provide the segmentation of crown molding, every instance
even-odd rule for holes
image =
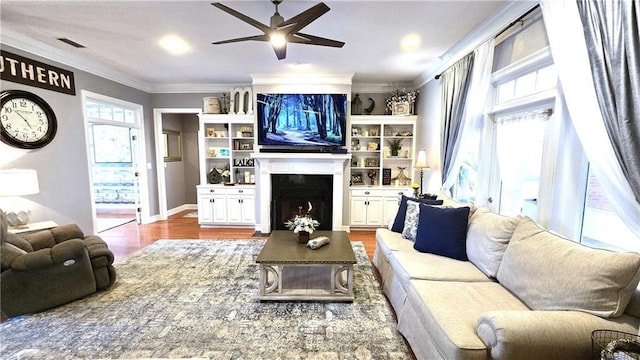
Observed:
[[[390,93],[395,90],[403,88],[412,88],[413,85],[412,82],[404,82],[400,83],[396,82],[390,83],[381,83],[365,82],[360,83],[352,83],[352,92],[355,93],[373,94],[380,93]]]
[[[253,80],[252,85],[296,85],[303,84],[326,85],[351,85],[354,74],[353,73],[345,74],[313,74],[291,73],[287,73],[283,74],[250,74]]]
[[[83,59],[78,56],[68,53],[54,47],[24,36],[7,29],[3,29],[0,35],[0,43],[44,58],[48,60],[54,61],[97,76],[146,92],[150,92],[150,85],[144,82],[134,78],[132,76]]]
[[[203,84],[195,83],[191,84],[187,83],[181,84],[159,84],[150,86],[150,93],[222,93],[229,92],[230,89],[238,87],[243,88],[252,85],[247,83],[243,84],[230,83],[228,84]]]
[[[494,37],[519,17],[538,4],[538,1],[509,1],[509,2],[487,18],[448,50],[441,56],[439,64],[433,65],[423,72],[413,81],[414,87],[420,88],[454,63],[467,54],[473,51],[490,38]]]

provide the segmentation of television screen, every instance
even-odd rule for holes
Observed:
[[[257,113],[258,145],[312,146],[344,146],[346,137],[346,124],[347,94],[257,94]]]

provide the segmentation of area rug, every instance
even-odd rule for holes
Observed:
[[[376,280],[362,242],[352,242],[358,262],[354,270],[354,285],[355,301],[351,303],[287,302],[259,302],[259,271],[255,259],[265,240],[160,240],[116,264],[118,280],[112,289],[45,312],[13,318],[0,324],[0,359],[147,359],[170,358],[225,359],[332,359],[412,359],[401,335],[397,332],[390,308]]]
[[[183,215],[184,218],[197,218],[198,216],[198,211],[192,211]]]

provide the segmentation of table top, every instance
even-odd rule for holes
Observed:
[[[315,250],[310,249],[304,243],[300,245],[297,241],[297,234],[291,231],[281,230],[277,230],[271,232],[264,247],[259,254],[256,260],[257,263],[303,264],[354,264],[357,262],[347,232],[341,231],[314,231],[309,238],[313,239],[322,236],[327,236],[330,240],[329,244],[323,246]]]

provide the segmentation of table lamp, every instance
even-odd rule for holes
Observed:
[[[423,181],[424,169],[429,169],[429,167],[427,163],[427,155],[425,149],[420,149],[422,150],[419,150],[416,162],[414,166],[415,168],[420,169],[420,194],[423,194],[422,188],[423,186]]]
[[[37,174],[36,170],[28,169],[8,169],[4,170],[0,170],[0,196],[5,197],[17,197],[39,193],[39,188]],[[29,223],[29,211],[22,210],[15,212],[6,212],[7,220],[10,226],[15,227],[24,226]]]

